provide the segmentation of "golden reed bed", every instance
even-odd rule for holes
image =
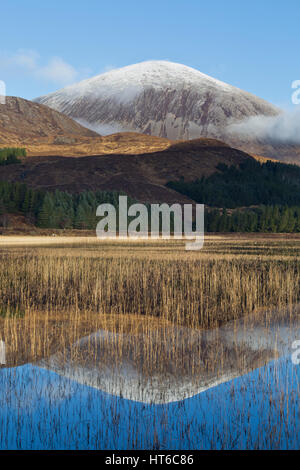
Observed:
[[[183,241],[168,240],[152,241],[100,241],[94,238],[62,237],[0,237],[0,283],[2,316],[8,316],[9,312],[33,310],[54,313],[69,312],[70,316],[78,312],[90,312],[97,315],[116,314],[128,314],[152,316],[177,323],[204,328],[211,327],[239,317],[263,307],[280,306],[298,302],[300,294],[300,240],[261,238],[218,237],[206,237],[204,249],[198,252],[185,252]]]

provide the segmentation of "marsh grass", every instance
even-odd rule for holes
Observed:
[[[0,382],[7,392],[0,394],[1,411],[0,415],[1,431],[0,448],[15,448],[152,449],[174,449],[296,448],[299,443],[298,418],[299,380],[296,389],[286,376],[286,364],[265,370],[264,366],[277,357],[272,349],[254,350],[242,344],[235,345],[235,325],[231,325],[232,337],[231,347],[217,334],[211,338],[205,334],[212,330],[198,330],[177,326],[161,318],[133,315],[93,315],[89,312],[77,312],[70,320],[70,315],[28,311],[23,318],[4,318],[0,322],[6,345],[8,362],[0,378]],[[266,329],[281,322],[292,327],[295,312],[289,310],[284,314],[264,310],[244,318],[239,330],[255,331],[256,327]],[[119,372],[123,366],[138,373],[137,390]],[[223,384],[258,368],[255,380],[244,378]],[[26,368],[6,369],[28,363],[39,366]],[[107,333],[100,339],[92,334],[100,330]],[[158,407],[148,396],[163,400]],[[165,399],[175,400],[177,396],[177,401],[169,406]],[[91,386],[90,378],[95,379],[95,385]],[[82,389],[79,384],[89,385]],[[218,383],[222,387],[218,394]]]
[[[216,331],[213,337],[206,335],[206,330],[193,329],[174,325],[174,323],[155,317],[136,315],[94,315],[88,312],[73,315],[67,314],[51,314],[43,312],[37,312],[30,310],[21,317],[7,317],[0,319],[1,338],[6,344],[6,366],[13,367],[27,363],[37,363],[59,352],[61,362],[67,359],[98,368],[116,366],[125,359],[144,375],[155,374],[190,374],[218,374],[225,369],[243,371],[257,367],[266,360],[276,357],[275,344],[273,349],[263,349],[257,352],[242,344],[235,348],[231,345],[226,344]],[[249,331],[258,325],[268,329],[268,323],[264,314],[261,313],[248,321]],[[271,325],[278,323],[280,315],[274,313]],[[101,338],[96,335],[99,331],[106,332]]]
[[[55,240],[55,245],[18,248],[18,246],[3,248],[0,254],[0,288],[2,305],[11,310],[28,310],[76,313],[86,311],[99,314],[132,314],[158,317],[173,323],[196,327],[209,328],[237,318],[262,307],[282,306],[295,303],[300,299],[300,241],[287,242],[283,240],[229,240],[218,237],[207,241],[204,250],[197,252],[185,252],[183,243],[177,241],[157,242],[96,242],[92,240],[83,244],[72,240],[71,244],[63,240]]]
[[[1,448],[108,448],[113,449],[168,448],[296,448],[299,444],[298,427],[299,379],[286,377],[286,362],[278,368],[258,369],[255,382],[252,378],[230,383],[218,393],[217,384],[262,367],[277,357],[275,347],[253,349],[246,344],[234,342],[236,332],[243,331],[246,336],[256,333],[268,335],[274,325],[282,324],[293,330],[293,325],[299,325],[299,309],[281,308],[299,301],[300,241],[209,237],[202,252],[187,253],[182,242],[105,242],[69,240],[24,241],[2,247],[0,254],[0,289],[4,315],[0,316],[0,338],[6,345],[6,364],[2,365],[1,386],[7,388],[1,403]],[[173,407],[138,404],[134,395],[131,401],[122,400],[124,389],[118,388],[118,367],[124,363],[138,372],[139,386],[149,392],[158,385],[168,397],[169,387],[182,387],[189,397],[199,392],[199,385],[215,386],[209,394],[196,396],[191,409],[191,400],[178,401]],[[80,368],[100,374],[112,371],[113,388],[119,401],[95,393],[90,387],[88,391],[78,391],[76,404],[72,399],[69,382],[60,379],[53,385],[53,375],[45,376],[40,368],[51,368],[53,363],[63,378],[65,370]],[[232,341],[226,343],[220,332],[219,325],[231,329]],[[27,363],[37,364],[26,377],[26,368],[8,369]],[[27,394],[29,389],[36,398],[34,402]],[[102,337],[94,336],[99,331],[106,332]],[[35,406],[39,410],[36,416],[32,411]],[[296,367],[291,372],[297,376]]]

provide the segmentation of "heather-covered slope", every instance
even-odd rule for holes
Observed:
[[[162,151],[137,155],[119,154],[92,156],[87,156],[83,158],[47,156],[49,157],[28,157],[22,164],[10,165],[1,169],[0,180],[14,182],[18,181],[26,184],[32,188],[52,191],[57,190],[79,193],[88,190],[103,190],[123,192],[140,201],[177,202],[185,202],[190,200],[186,197],[165,186],[166,182],[182,179],[186,181],[192,181],[215,172],[218,164],[237,165],[252,158],[244,152],[234,149],[219,141],[204,139],[172,145]]]
[[[31,142],[35,140],[49,140],[52,138],[53,142],[62,143],[72,142],[81,137],[93,137],[98,136],[94,132],[80,125],[76,122],[64,115],[46,106],[20,98],[14,97],[7,97],[5,104],[1,104],[0,111],[0,143],[2,146],[6,144],[12,145],[13,143],[25,145],[26,142]]]

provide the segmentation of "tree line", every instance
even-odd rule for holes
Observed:
[[[169,182],[167,186],[189,197],[197,202],[216,207],[229,208],[233,208],[256,205],[265,205],[274,206],[279,205],[296,206],[300,206],[300,167],[296,165],[286,164],[269,161],[265,163],[261,163],[253,159],[249,159],[238,166],[228,166],[222,163],[217,166],[217,171],[211,175],[191,182],[187,182],[183,179],[175,182]]]
[[[277,205],[275,206],[260,206],[255,208],[237,209],[233,210],[221,209],[206,210],[205,215],[205,231],[210,232],[264,232],[278,233],[283,232],[285,233],[300,232],[300,206],[290,207]]]
[[[73,194],[63,191],[48,192],[41,190],[35,190],[21,183],[0,182],[0,226],[2,215],[10,213],[23,214],[28,221],[41,228],[76,229],[85,229],[94,230],[99,220],[96,216],[96,210],[99,204],[110,203],[118,210],[119,200],[119,193],[106,191],[87,191],[77,194]],[[261,205],[254,207],[231,209],[226,208],[222,209],[206,207],[205,216],[205,231],[210,232],[300,232],[300,205],[290,206],[289,205]],[[128,206],[136,202],[128,197]]]
[[[12,183],[0,181],[0,216],[6,213],[22,214],[32,223],[42,228],[79,229],[94,229],[99,219],[96,215],[96,210],[99,204],[105,203],[109,203],[118,209],[118,200],[119,194],[115,192],[101,191],[87,191],[77,194],[73,194],[63,191],[47,192],[40,190],[34,190],[21,183]],[[128,197],[128,203],[132,204],[133,200]]]
[[[21,162],[20,158],[25,157],[26,157],[26,149],[24,148],[20,148],[6,147],[0,149],[0,165],[7,165],[11,164],[22,163]]]

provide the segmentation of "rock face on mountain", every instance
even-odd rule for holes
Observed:
[[[240,120],[255,115],[263,115],[272,116],[277,114],[278,110],[267,102],[248,93],[203,74],[196,70],[183,65],[162,61],[149,61],[115,70],[81,82],[45,96],[40,97],[36,101],[47,105],[73,118],[85,121],[92,127],[101,131],[110,130],[133,130],[148,134],[174,139],[192,139],[202,136],[215,135],[221,132],[231,119]]]
[[[36,99],[40,103],[45,104],[71,117],[86,126],[102,134],[117,132],[135,131],[154,136],[164,137],[173,140],[185,140],[203,137],[220,139],[232,146],[253,154],[290,161],[300,161],[300,146],[285,144],[255,137],[249,128],[249,134],[238,135],[233,129],[232,124],[245,122],[252,117],[276,117],[281,111],[271,104],[249,93],[215,79],[187,66],[164,61],[149,61],[115,70],[102,74]]]
[[[65,115],[46,106],[20,98],[14,97],[7,97],[4,104],[0,104],[0,145],[19,145],[26,146],[26,142],[30,143],[34,141],[45,142],[51,142],[59,144],[72,143],[76,142],[76,139],[84,138],[99,137],[96,133],[82,126]]]

